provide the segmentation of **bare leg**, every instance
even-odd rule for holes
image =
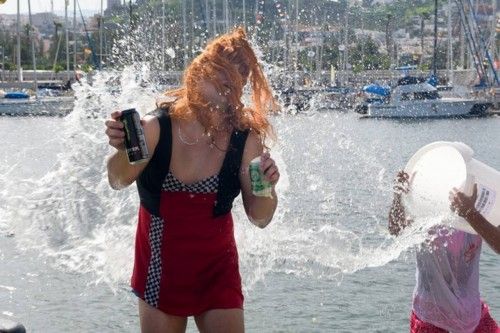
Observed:
[[[149,305],[139,298],[138,306],[139,310],[140,324],[142,333],[155,333],[159,332],[172,333],[183,333],[186,331],[187,319],[186,317],[175,316],[164,313],[157,309]]]
[[[198,328],[201,333],[244,333],[244,315],[242,309],[213,309],[215,310],[210,310],[198,316],[195,316],[195,321]]]

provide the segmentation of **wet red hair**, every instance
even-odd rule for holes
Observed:
[[[196,57],[184,72],[182,86],[177,89],[166,91],[165,95],[177,99],[171,104],[170,113],[173,118],[186,119],[196,118],[204,127],[206,132],[212,133],[230,128],[241,130],[249,129],[256,132],[264,142],[267,135],[273,132],[267,116],[270,111],[277,111],[279,107],[273,96],[271,89],[254,52],[246,38],[244,28],[240,27],[215,39],[208,44],[201,54]],[[201,85],[207,81],[211,82],[219,94],[227,96],[228,110],[220,110],[218,106],[203,95]],[[252,107],[244,107],[242,102],[243,90],[248,80],[252,93]],[[159,103],[161,108],[165,107],[167,103]],[[219,124],[222,116],[223,123]]]

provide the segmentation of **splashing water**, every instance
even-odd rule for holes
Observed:
[[[96,75],[92,85],[85,84],[76,87],[76,100],[74,112],[63,120],[57,143],[62,147],[57,157],[57,163],[53,170],[39,179],[12,179],[7,172],[2,179],[4,189],[23,188],[16,191],[21,194],[13,197],[9,190],[2,194],[5,205],[1,215],[3,224],[9,226],[17,236],[18,242],[22,248],[34,249],[44,254],[56,258],[56,265],[82,273],[93,272],[97,273],[97,281],[112,282],[123,279],[122,267],[130,267],[135,221],[135,213],[133,209],[137,203],[133,188],[118,192],[111,190],[107,183],[106,172],[106,156],[112,151],[107,144],[104,132],[104,121],[112,111],[133,103],[140,110],[149,110],[154,104],[154,100],[157,93],[141,87],[141,83],[148,78],[148,72],[145,66],[139,74],[132,67],[124,69],[119,75],[112,72],[102,72]],[[141,96],[138,100],[135,96]]]
[[[293,275],[341,281],[343,274],[351,274],[363,268],[382,266],[395,259],[408,249],[421,242],[426,238],[425,226],[436,223],[430,220],[408,229],[396,240],[387,236],[386,220],[391,184],[386,175],[387,152],[376,150],[355,138],[353,128],[336,116],[313,112],[307,115],[289,116],[277,116],[273,121],[278,133],[279,141],[272,151],[282,174],[278,189],[280,203],[273,222],[266,230],[261,230],[249,224],[239,201],[235,202],[235,231],[244,286],[247,292],[268,274],[280,272]],[[135,107],[143,114],[154,108],[156,98],[162,91],[154,83],[148,63],[135,63],[120,70],[106,70],[98,73],[88,82],[75,86],[76,103],[73,112],[65,118],[53,120],[61,127],[50,144],[61,147],[53,169],[41,177],[16,178],[12,174],[14,167],[1,171],[0,182],[1,187],[0,228],[2,232],[15,234],[19,248],[37,251],[40,255],[52,258],[57,267],[75,272],[94,274],[96,283],[107,283],[113,290],[118,285],[128,281],[132,267],[138,198],[134,186],[121,191],[114,191],[109,187],[106,175],[106,156],[112,153],[104,134],[104,122],[113,110]],[[373,175],[363,181],[363,175]]]
[[[112,110],[135,106],[143,113],[153,108],[158,91],[143,82],[150,79],[147,65],[125,67],[122,71],[104,71],[95,75],[92,85],[86,83],[76,87],[77,100],[74,111],[64,119],[60,119],[61,132],[55,139],[61,147],[55,167],[41,178],[16,179],[9,176],[9,169],[1,177],[3,204],[0,223],[14,233],[21,248],[32,249],[54,259],[56,266],[76,272],[96,274],[95,282],[104,282],[113,287],[128,280],[132,263],[138,198],[134,186],[121,191],[111,191],[106,178],[106,156],[113,150],[107,145],[103,124]],[[293,117],[281,116],[274,120],[280,140],[272,152],[280,168],[282,177],[279,183],[280,204],[273,223],[264,231],[249,224],[239,201],[235,205],[235,229],[245,287],[247,291],[268,274],[275,272],[339,280],[346,274],[368,267],[382,266],[396,258],[408,248],[424,240],[425,233],[410,228],[395,241],[386,237],[385,216],[374,216],[370,205],[358,206],[354,198],[362,188],[354,189],[350,192],[339,193],[328,184],[331,180],[315,170],[320,170],[321,165],[331,165],[333,178],[349,164],[377,170],[375,181],[366,184],[368,191],[372,186],[375,191],[387,191],[391,184],[384,181],[385,167],[366,148],[357,144],[345,130],[335,124],[324,129],[325,133],[315,130],[316,141],[304,136],[307,142],[318,142],[299,154],[295,146],[285,140],[299,129]],[[296,194],[306,192],[320,194],[318,202],[301,202],[303,211],[317,209],[320,215],[290,211],[296,200],[303,200]],[[365,224],[364,232],[360,232],[360,225],[342,225],[342,215],[350,214],[359,209],[356,213]],[[329,159],[321,135],[328,135],[339,156]],[[303,127],[322,119],[322,113],[311,116],[298,117],[297,122]],[[302,153],[306,156],[299,170],[288,170],[294,158],[302,158]],[[334,183],[346,181],[349,185],[350,179],[336,179]],[[300,184],[302,178],[308,185],[303,189]],[[12,196],[14,187],[19,195]],[[284,160],[290,153],[293,158]]]

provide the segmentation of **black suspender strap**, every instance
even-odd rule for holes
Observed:
[[[160,152],[158,162],[160,167],[159,168],[161,171],[161,183],[164,180],[169,170],[172,148],[172,125],[170,115],[166,112],[162,112],[159,117],[160,129],[160,137],[159,141],[158,146],[155,151],[159,149]]]
[[[163,182],[169,170],[172,150],[172,125],[168,110],[156,110],[160,112],[157,116],[160,124],[160,135],[158,143],[148,164],[136,181],[142,207],[143,206],[151,215],[160,216],[160,200]],[[214,217],[220,216],[230,212],[234,199],[239,195],[241,187],[239,175],[243,154],[249,130],[243,131],[234,131],[231,136],[230,141],[219,176],[219,180],[217,196],[213,211]]]
[[[215,217],[223,215],[230,212],[234,200],[239,194],[241,187],[239,175],[244,149],[249,132],[249,130],[243,131],[234,131],[231,137],[228,152],[227,150],[219,176],[219,180],[217,198],[213,212]]]
[[[161,192],[163,182],[169,169],[172,147],[172,131],[171,120],[167,110],[156,110],[160,113],[157,116],[159,121],[160,129],[160,135],[158,143],[148,164],[136,181],[141,203],[150,213],[156,216],[160,216],[159,212]]]

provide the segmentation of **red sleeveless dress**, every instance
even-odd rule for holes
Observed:
[[[219,309],[243,308],[243,300],[231,211],[233,202],[240,192],[241,188],[239,177],[242,157],[249,130],[233,130],[221,169],[218,174],[193,184],[183,184],[169,170],[172,148],[172,125],[168,110],[157,110],[157,115],[160,126],[160,137],[156,148],[149,162],[136,181],[140,202],[139,215],[135,247],[135,258],[131,284],[133,291],[148,304],[168,314],[180,316],[198,315],[208,310]]]
[[[218,175],[213,176],[199,182],[187,185],[178,180],[169,171],[162,186],[160,201],[160,217],[153,216],[141,205],[139,212],[139,223],[136,237],[134,271],[132,277],[132,287],[135,293],[149,304],[166,313],[178,316],[187,316],[198,315],[210,309],[218,309],[243,308],[243,295],[241,291],[241,281],[238,265],[238,256],[233,229],[233,220],[230,212],[222,216],[214,217],[213,210],[219,179]]]
[[[131,286],[135,293],[149,304],[166,313],[179,316],[198,315],[211,309],[243,308],[243,298],[238,263],[238,255],[234,237],[232,216],[230,212],[215,218],[213,212],[219,180],[218,174],[193,184],[184,184],[178,180],[169,171],[163,183],[160,198],[159,216],[154,216],[141,205],[139,212],[139,220],[136,238],[135,260]]]

